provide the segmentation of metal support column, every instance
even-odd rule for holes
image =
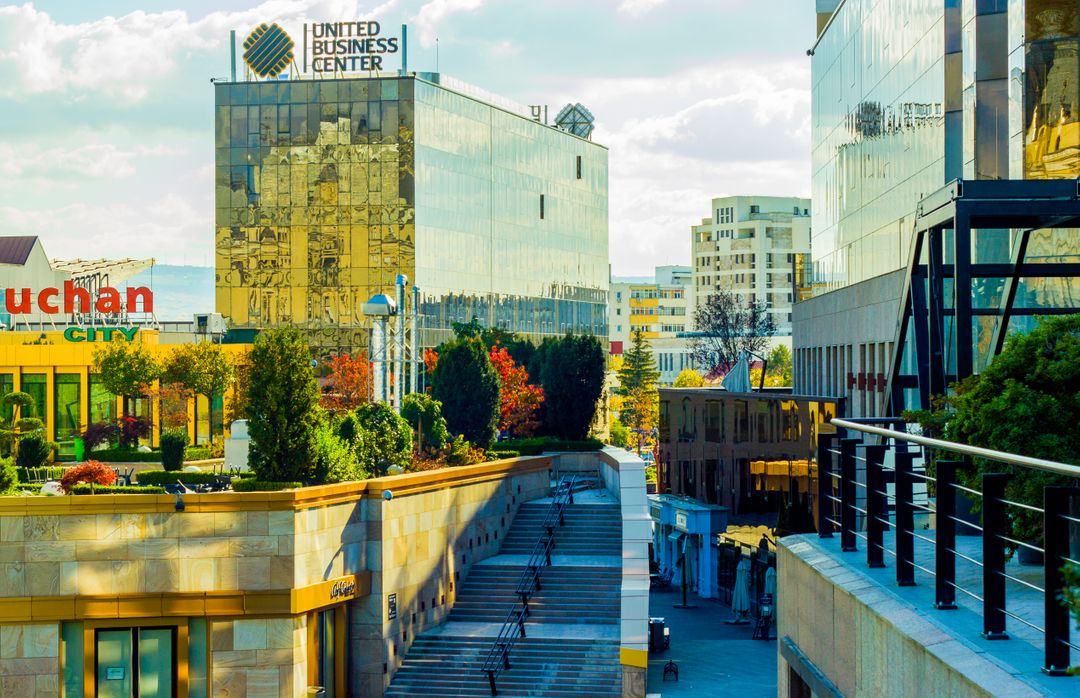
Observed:
[[[927,403],[923,406],[929,409],[929,396],[944,394],[946,387],[945,381],[946,367],[944,349],[944,284],[942,263],[943,233],[942,228],[932,228],[928,233],[927,247],[928,259],[927,277],[928,281],[928,313],[929,385],[927,393]]]
[[[850,552],[857,550],[855,530],[856,522],[856,480],[857,474],[855,454],[856,445],[860,443],[860,439],[848,438],[841,438],[840,443],[840,466],[841,480],[840,487],[841,509],[841,551]]]
[[[896,567],[896,579],[899,586],[915,586],[914,575],[914,520],[912,463],[916,454],[912,451],[894,452],[895,472],[896,533],[897,562]]]
[[[956,361],[956,377],[969,377],[974,372],[973,347],[971,265],[971,222],[968,216],[958,214],[954,222],[953,239],[953,293],[955,353]]]
[[[942,610],[952,610],[956,608],[955,599],[955,584],[956,564],[955,551],[956,523],[955,519],[957,490],[955,489],[957,461],[937,461],[936,466],[936,528],[935,553],[935,608]]]
[[[818,472],[817,495],[817,529],[820,538],[832,538],[834,525],[829,519],[836,519],[833,498],[833,454],[831,450],[834,446],[837,438],[835,434],[818,434],[817,458]]]
[[[985,473],[981,476],[983,497],[982,509],[983,529],[982,533],[983,557],[983,637],[989,640],[1007,639],[1005,607],[1006,599],[1005,560],[1005,544],[1003,539],[1008,525],[1004,499],[1006,486],[1011,476],[1007,474]]]
[[[887,447],[883,445],[867,445],[865,449],[866,471],[867,551],[867,565],[871,568],[884,568],[884,534],[888,515],[883,464]]]
[[[1070,637],[1070,614],[1068,608],[1062,605],[1058,597],[1058,591],[1066,585],[1062,571],[1065,560],[1069,555],[1069,521],[1063,517],[1070,515],[1070,499],[1080,493],[1077,488],[1055,487],[1044,487],[1044,536],[1045,540],[1044,569],[1045,588],[1044,601],[1045,640],[1043,673],[1054,676],[1066,675],[1070,662],[1070,648],[1066,643]]]

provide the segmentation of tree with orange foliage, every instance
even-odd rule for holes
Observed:
[[[512,437],[527,437],[532,435],[539,426],[539,410],[544,400],[544,393],[541,387],[530,384],[527,370],[515,362],[506,348],[495,345],[490,350],[489,358],[500,379],[500,413],[499,430],[508,432]]]
[[[362,355],[354,356],[346,353],[333,356],[326,363],[330,370],[321,400],[322,406],[329,410],[352,410],[361,405],[369,402],[371,387],[371,370],[367,358]]]

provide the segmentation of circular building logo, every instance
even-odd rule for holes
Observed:
[[[278,76],[294,58],[293,51],[294,43],[285,31],[277,24],[268,25],[263,23],[248,36],[243,45],[244,49],[243,60],[254,73],[263,78],[273,78]]]

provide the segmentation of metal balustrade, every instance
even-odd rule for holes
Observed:
[[[510,608],[499,632],[487,656],[482,670],[487,676],[492,697],[497,695],[496,678],[501,671],[511,668],[510,653],[518,639],[526,636],[525,620],[529,615],[529,600],[535,592],[541,590],[541,580],[543,569],[552,564],[551,553],[554,549],[556,532],[565,522],[565,508],[573,503],[574,490],[577,483],[577,475],[572,475],[568,482],[559,482],[556,486],[553,497],[542,523],[543,530],[535,545],[517,586],[516,590],[521,602],[515,602]]]
[[[1037,631],[1043,638],[1043,672],[1052,676],[1066,675],[1070,662],[1070,649],[1080,650],[1070,639],[1070,613],[1060,600],[1060,590],[1066,586],[1062,569],[1067,564],[1080,565],[1070,554],[1070,524],[1080,524],[1080,519],[1070,514],[1073,497],[1080,497],[1080,467],[956,443],[908,433],[903,419],[832,419],[838,433],[818,435],[818,536],[829,539],[838,531],[842,553],[856,552],[862,540],[868,568],[886,567],[886,555],[894,561],[897,586],[915,586],[917,570],[934,578],[934,607],[941,612],[957,608],[957,591],[980,603],[984,639],[1008,640],[1007,621],[1014,621]],[[1071,486],[1044,486],[1042,508],[1006,499],[1006,486],[1013,475],[984,467],[979,491],[959,483],[956,470],[966,465],[965,457],[1073,478]],[[1027,548],[1043,555],[1043,587],[1005,572],[1009,548]],[[1007,582],[1033,590],[1043,596],[1043,622],[1012,612],[1007,605]],[[1044,547],[1010,537],[1010,517],[1022,510],[1042,515]],[[960,493],[981,503],[981,526],[956,515],[956,494]],[[981,569],[982,589],[969,589],[957,584],[957,559]],[[957,525],[965,526],[981,538],[980,553],[974,557],[958,549]],[[933,537],[921,534],[915,523],[916,516],[934,516],[936,530]],[[933,546],[933,560],[916,560],[916,540]],[[886,532],[893,533],[886,545]]]

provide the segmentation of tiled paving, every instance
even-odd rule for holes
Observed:
[[[671,634],[670,649],[662,654],[650,654],[647,691],[650,696],[672,697],[733,696],[740,698],[776,697],[777,687],[777,654],[776,641],[751,640],[754,625],[731,626],[723,622],[732,618],[730,609],[712,600],[701,599],[691,593],[687,601],[698,606],[694,609],[675,609],[674,604],[681,603],[681,592],[654,592],[650,593],[650,615],[664,617]],[[663,681],[663,667],[669,659],[678,663],[679,682]]]

